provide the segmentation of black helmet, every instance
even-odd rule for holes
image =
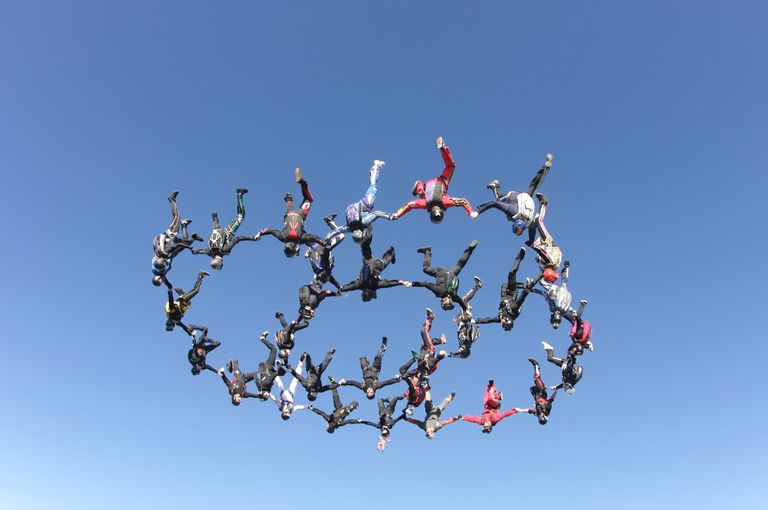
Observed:
[[[162,277],[158,275],[159,276],[154,276],[152,280],[153,285],[158,286],[159,286],[163,283],[163,279]]]
[[[299,245],[294,242],[290,241],[285,243],[284,248],[284,253],[286,257],[290,258],[298,254],[299,250]]]
[[[430,218],[431,222],[436,224],[440,223],[443,219],[444,215],[444,211],[438,207],[434,207],[434,208],[430,210]]]
[[[362,292],[361,297],[364,302],[366,302],[370,301],[376,297],[376,293],[374,290],[370,289],[363,289]]]

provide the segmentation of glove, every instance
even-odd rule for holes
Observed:
[[[476,211],[472,211],[469,216],[471,217],[469,218],[476,219],[479,215],[480,214]]]
[[[397,220],[398,218],[397,214],[395,213],[393,213],[389,215],[388,219],[391,220]]]

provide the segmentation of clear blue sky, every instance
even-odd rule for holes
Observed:
[[[765,327],[766,194],[768,6],[758,1],[712,2],[455,2],[58,2],[6,0],[0,4],[0,168],[3,178],[2,324],[4,369],[0,372],[0,507],[19,509],[182,508],[227,505],[383,509],[407,505],[462,509],[484,503],[523,508],[766,508]],[[471,423],[453,423],[430,441],[412,424],[397,424],[385,453],[376,451],[377,430],[350,425],[329,436],[320,417],[303,410],[284,423],[273,404],[249,400],[235,409],[219,379],[209,372],[192,378],[186,358],[188,338],[164,331],[164,291],[150,284],[151,239],[171,221],[166,195],[178,188],[181,213],[206,238],[213,210],[227,222],[235,213],[235,187],[248,187],[243,234],[281,225],[284,192],[299,196],[292,169],[301,166],[316,198],[307,230],[324,235],[323,217],[360,198],[373,159],[385,159],[376,206],[391,212],[411,198],[411,184],[437,176],[443,166],[434,139],[443,135],[458,164],[449,192],[476,205],[488,199],[487,181],[498,178],[505,189],[524,189],[548,151],[556,157],[542,190],[551,200],[546,223],[572,265],[569,285],[576,299],[587,298],[595,351],[582,357],[585,374],[574,396],[558,395],[548,426],[527,415],[512,416],[487,436]],[[236,356],[247,371],[267,354],[257,335],[276,328],[275,310],[294,314],[297,289],[312,276],[305,258],[286,259],[274,238],[236,247],[222,271],[206,279],[187,316],[224,344],[208,358],[217,367]],[[309,328],[297,335],[297,348],[319,357],[332,346],[339,349],[328,374],[359,378],[358,356],[373,356],[383,335],[390,337],[382,375],[390,377],[418,344],[426,306],[439,312],[432,331],[456,343],[452,318],[425,289],[393,288],[364,305],[356,292],[323,303]],[[473,302],[476,316],[493,314],[504,278],[522,242],[496,210],[473,220],[453,209],[441,225],[432,225],[423,210],[375,227],[374,253],[396,247],[398,262],[383,274],[392,279],[424,280],[417,246],[431,244],[436,265],[452,265],[472,238],[480,244],[462,276],[462,292],[477,273],[486,283]],[[504,406],[530,406],[531,355],[543,360],[542,339],[564,350],[568,333],[550,328],[544,301],[532,295],[513,333],[486,325],[469,360],[445,360],[431,380],[436,399],[458,392],[447,413],[478,414],[489,377],[505,392]],[[355,279],[361,263],[356,245],[348,241],[337,249],[336,277],[343,283]],[[208,259],[183,254],[175,262],[171,282],[187,290]],[[344,388],[341,399],[362,402],[354,416],[375,420],[375,406],[354,388]],[[519,276],[533,276],[537,270],[529,252]],[[543,378],[554,385],[559,372],[543,361]],[[330,395],[322,395],[317,406],[329,410]]]

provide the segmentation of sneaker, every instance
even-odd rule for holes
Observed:
[[[295,179],[297,183],[300,183],[304,181],[304,178],[299,168],[297,167],[294,172],[295,172]]]
[[[188,225],[192,223],[192,220],[190,219],[182,219],[181,221],[181,225],[182,227],[186,227]]]
[[[554,350],[552,346],[551,345],[544,341],[541,342],[541,343],[545,351],[552,351]]]
[[[338,214],[330,214],[324,218],[324,220],[329,227],[334,228],[334,220],[337,215]]]
[[[553,155],[548,153],[547,155],[546,153],[546,160],[545,167],[550,169],[553,158]]]
[[[490,182],[485,186],[489,189],[493,189],[492,190],[496,189],[500,189],[500,185],[498,180],[494,180]]]
[[[395,263],[396,265],[396,254],[393,247],[391,247],[389,248],[393,250],[392,254],[391,261],[390,263],[394,265]]]
[[[473,240],[470,244],[469,247],[470,249],[474,249],[477,246],[478,242],[477,240]]]
[[[206,271],[200,271],[200,272],[199,276],[203,277],[208,276],[210,276],[210,273]]]
[[[226,370],[230,373],[232,373],[233,369],[232,363],[230,360],[226,365]]]
[[[481,279],[477,276],[474,276],[475,286],[478,289],[482,288],[483,284]]]
[[[435,318],[434,312],[429,308],[426,308],[427,318],[431,320]]]
[[[441,136],[437,138],[437,148],[441,150],[445,149],[445,147],[446,147],[442,137]]]
[[[333,348],[328,352],[332,355],[336,353],[336,348]]]
[[[373,165],[374,163],[374,166],[381,168],[385,167],[386,162],[379,160],[374,160]]]
[[[546,197],[541,193],[536,193],[535,195],[541,205],[546,206],[548,203],[548,201]]]
[[[431,247],[429,246],[425,246],[417,249],[417,253],[419,253],[426,254],[426,253],[431,251]]]
[[[421,181],[416,181],[413,186],[412,191],[412,195],[414,196],[418,196],[418,189],[420,182]]]
[[[202,237],[197,233],[193,233],[191,237],[191,239],[198,241],[204,241],[204,238]]]
[[[532,358],[528,358],[528,360],[534,367],[538,367],[539,365],[536,359]]]
[[[247,193],[248,193],[248,189],[242,188],[238,188],[236,191],[237,194],[239,195],[243,195]]]
[[[175,190],[169,195],[168,200],[171,201],[175,201],[176,198],[179,192],[178,190]]]

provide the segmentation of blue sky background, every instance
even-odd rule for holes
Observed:
[[[768,91],[765,62],[767,6],[760,2],[464,2],[56,2],[8,0],[0,3],[0,169],[3,177],[2,224],[4,369],[0,373],[0,505],[4,508],[179,508],[228,505],[382,509],[413,504],[455,509],[485,503],[528,508],[765,508],[766,402],[763,373],[766,356],[764,254]],[[498,178],[504,189],[524,189],[549,152],[556,158],[542,189],[550,201],[546,224],[572,264],[569,285],[576,299],[590,300],[585,315],[593,324],[595,351],[580,358],[586,372],[574,397],[559,394],[545,428],[529,415],[512,416],[486,435],[470,423],[453,423],[430,441],[412,424],[399,423],[384,454],[376,451],[377,430],[350,425],[329,436],[320,417],[303,410],[284,423],[273,404],[250,400],[234,408],[218,376],[190,376],[186,336],[164,331],[164,291],[150,284],[151,241],[171,220],[166,196],[178,188],[181,216],[193,219],[192,229],[207,238],[213,210],[227,223],[235,214],[235,187],[248,187],[243,235],[282,225],[283,193],[299,194],[292,170],[301,166],[315,196],[307,230],[324,235],[323,218],[361,197],[373,159],[384,159],[376,208],[392,212],[411,198],[411,184],[437,176],[443,165],[434,139],[444,136],[458,165],[449,192],[476,205],[491,197],[484,184]],[[295,313],[298,287],[312,278],[306,258],[285,259],[278,241],[238,245],[221,272],[207,278],[186,317],[224,343],[208,358],[217,368],[234,356],[250,371],[267,355],[257,336],[278,326],[273,312]],[[453,318],[427,290],[397,287],[364,304],[356,292],[323,303],[310,327],[297,335],[297,349],[319,358],[332,347],[339,349],[327,374],[359,379],[358,356],[373,356],[383,335],[390,337],[382,375],[389,378],[417,347],[426,306],[439,313],[432,330],[455,343]],[[477,317],[494,313],[502,283],[523,240],[513,236],[502,214],[492,210],[474,221],[453,209],[438,226],[421,210],[375,226],[374,254],[394,244],[398,260],[383,276],[422,281],[420,245],[432,244],[435,265],[452,266],[471,239],[480,244],[462,275],[462,293],[477,273],[486,284],[472,302]],[[436,399],[458,392],[446,414],[478,414],[489,377],[505,392],[504,407],[529,407],[532,372],[527,357],[539,357],[546,382],[555,385],[559,370],[544,362],[543,339],[562,352],[568,344],[567,329],[551,330],[544,301],[532,295],[512,333],[488,324],[468,360],[446,359],[431,380]],[[361,263],[357,246],[348,240],[336,250],[336,276],[343,284],[356,278]],[[172,284],[188,289],[208,259],[184,254],[173,263]],[[354,388],[343,388],[342,399],[362,402],[355,416],[375,420],[375,405]],[[531,252],[518,276],[536,275]],[[331,409],[329,393],[316,406]]]

